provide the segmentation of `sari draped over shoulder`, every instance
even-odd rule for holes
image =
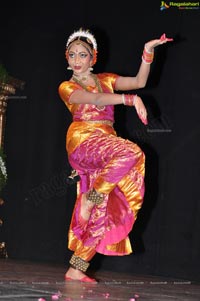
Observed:
[[[77,89],[84,89],[76,83],[65,80],[59,87],[59,92],[60,96],[73,116],[73,121],[67,130],[66,147],[70,165],[76,170],[80,177],[80,181],[77,184],[77,195],[70,226],[68,238],[68,247],[78,256],[87,261],[91,259],[96,252],[106,255],[129,255],[132,251],[131,243],[128,236],[133,227],[138,212],[142,205],[144,193],[145,159],[145,155],[138,145],[128,140],[117,136],[116,132],[113,126],[114,120],[114,105],[109,105],[99,108],[91,104],[72,104],[69,100],[72,93]],[[83,229],[80,225],[78,219],[80,213],[81,195],[93,188],[98,192],[106,195],[102,203],[93,207],[87,227]],[[104,73],[96,75],[101,85],[103,93],[114,93],[115,85],[118,75],[111,73]],[[94,87],[88,87],[87,90],[95,93]]]

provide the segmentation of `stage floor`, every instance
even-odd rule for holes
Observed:
[[[75,282],[66,282],[62,280],[65,272],[65,268],[62,264],[43,263],[5,259],[0,259],[0,300],[13,300],[28,301],[32,300],[41,301],[55,300],[64,301],[101,301],[105,300],[112,301],[171,301],[175,300],[188,301],[200,301],[200,283],[192,282],[188,280],[171,279],[163,277],[158,277],[147,275],[138,275],[118,273],[110,271],[102,271],[96,272],[95,277],[99,280],[99,284],[90,284]]]

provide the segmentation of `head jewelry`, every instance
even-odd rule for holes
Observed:
[[[82,28],[70,35],[67,41],[66,46],[66,57],[68,61],[69,54],[68,51],[73,42],[75,42],[79,41],[82,45],[86,47],[91,54],[93,58],[93,66],[96,62],[97,58],[97,45],[96,40],[93,35],[94,34],[91,34],[89,30],[83,30]]]

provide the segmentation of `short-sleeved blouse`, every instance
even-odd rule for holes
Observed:
[[[114,122],[114,105],[108,105],[100,109],[96,106],[92,104],[78,104],[70,103],[70,97],[75,90],[80,89],[85,89],[78,84],[78,83],[70,81],[65,81],[60,84],[59,89],[59,94],[61,98],[65,103],[71,113],[73,117],[73,121],[78,121],[101,120],[108,120]],[[102,73],[100,74],[96,74],[102,89],[102,92],[107,93],[113,93],[115,88],[116,79],[118,78],[118,75],[113,73]],[[94,87],[87,87],[87,91],[93,92]]]

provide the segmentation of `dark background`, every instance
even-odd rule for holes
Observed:
[[[0,61],[5,67],[10,75],[25,82],[25,88],[16,92],[16,98],[9,99],[6,115],[5,147],[8,182],[2,193],[5,204],[0,210],[4,223],[0,231],[0,241],[5,241],[9,258],[24,260],[59,262],[66,266],[71,254],[67,247],[67,234],[76,193],[76,186],[66,186],[66,178],[70,171],[65,148],[65,137],[71,118],[58,93],[59,84],[70,77],[64,54],[67,38],[72,32],[82,26],[90,28],[95,34],[98,44],[98,61],[94,69],[95,73],[106,71],[118,73],[122,75],[135,75],[139,67],[144,43],[149,40],[160,37],[163,33],[174,38],[174,42],[166,44],[156,49],[150,76],[146,87],[137,92],[142,98],[147,107],[149,118],[149,124],[146,128],[137,117],[134,109],[116,105],[116,129],[120,135],[138,143],[146,154],[146,191],[144,203],[130,237],[135,251],[132,255],[123,257],[109,257],[97,255],[92,262],[92,267],[117,271],[159,275],[200,280],[199,266],[200,244],[200,206],[199,185],[200,167],[199,163],[200,149],[200,122],[199,118],[200,102],[200,83],[199,79],[200,57],[200,10],[181,10],[171,7],[165,11],[160,10],[161,1],[100,1],[85,0],[69,1],[64,0],[44,4],[40,6],[39,2],[19,1],[2,3],[0,22]]]

